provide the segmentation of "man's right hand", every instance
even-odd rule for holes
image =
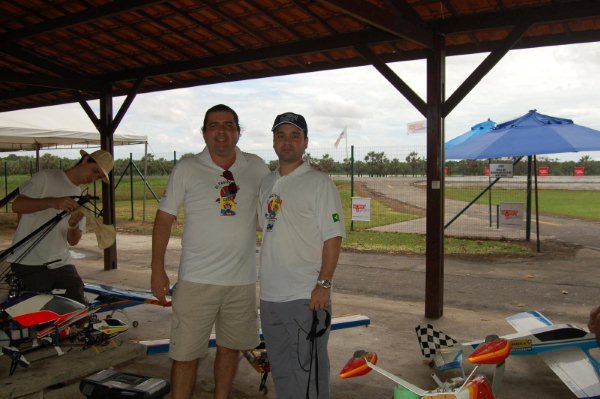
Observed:
[[[51,198],[52,208],[68,212],[73,211],[79,207],[79,204],[73,198],[66,196],[68,197],[61,197]]]
[[[169,294],[170,282],[165,270],[160,271],[158,272],[153,270],[151,276],[151,289],[153,294],[162,305],[165,306],[169,303],[165,297]]]

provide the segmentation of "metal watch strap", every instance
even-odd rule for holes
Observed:
[[[323,279],[321,280],[317,280],[317,284],[318,284],[322,287],[328,289],[332,287],[332,281],[327,279]]]

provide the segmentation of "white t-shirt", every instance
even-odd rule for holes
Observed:
[[[309,299],[319,275],[321,267],[323,243],[330,238],[339,237],[345,238],[345,229],[339,192],[329,176],[312,168],[308,163],[304,163],[286,176],[281,176],[278,171],[274,171],[263,179],[260,190],[259,220],[263,233],[261,252],[260,296],[263,301],[283,302],[300,299]]]
[[[192,157],[181,160],[175,167],[170,176],[166,192],[159,205],[159,210],[177,216],[181,205],[185,210],[185,217],[179,273],[179,279],[191,282],[230,286],[256,283],[256,207],[260,181],[269,171],[264,161],[256,155],[242,152],[236,146],[236,160],[229,170],[233,175],[237,191],[235,195],[229,192],[229,186],[232,182],[223,177],[224,170],[213,162],[207,149]]]
[[[24,244],[12,255],[7,258],[8,262],[34,266],[46,265],[50,268],[56,268],[72,263],[67,241],[68,223],[69,216],[65,216],[38,244],[34,246],[30,253],[20,260],[19,258],[31,245]],[[33,175],[31,179],[19,186],[19,193],[31,198],[61,197],[81,195],[82,189],[71,182],[63,170],[41,170]],[[13,246],[62,211],[51,208],[28,214],[22,214],[15,234],[13,238]],[[80,220],[80,226],[85,226],[85,219]]]

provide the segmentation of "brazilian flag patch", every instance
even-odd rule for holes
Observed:
[[[332,214],[333,223],[334,222],[339,222],[340,218],[339,220],[339,215],[336,213]]]

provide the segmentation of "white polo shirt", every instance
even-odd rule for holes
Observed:
[[[228,191],[228,187],[232,182],[223,177],[224,170],[213,162],[207,148],[195,156],[181,160],[175,167],[171,174],[166,191],[159,205],[160,210],[176,216],[181,206],[185,208],[185,217],[179,273],[179,279],[193,282],[226,286],[252,284],[256,282],[256,206],[260,181],[269,171],[264,161],[256,155],[242,152],[236,146],[236,159],[230,170],[238,190],[234,196]]]
[[[313,169],[308,163],[304,163],[286,176],[281,176],[278,171],[272,172],[262,180],[260,191],[259,219],[263,233],[261,252],[260,296],[263,301],[283,302],[300,299],[309,299],[318,277],[321,267],[323,245],[324,241],[338,236],[345,238],[345,229],[340,196],[336,186],[327,174]]]

